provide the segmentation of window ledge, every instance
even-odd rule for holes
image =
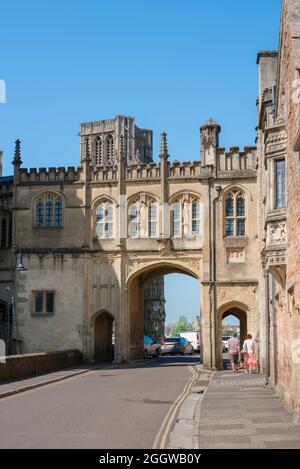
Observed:
[[[43,230],[48,229],[52,230],[55,229],[60,230],[64,228],[64,226],[32,226],[33,229],[38,230]]]
[[[234,236],[232,237],[224,237],[224,243],[225,247],[244,247],[246,246],[248,241],[248,237],[246,236]]]
[[[55,313],[32,313],[31,316],[33,317],[44,318],[51,317],[55,316]]]

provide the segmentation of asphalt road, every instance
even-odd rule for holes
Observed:
[[[20,394],[5,398],[0,400],[0,448],[96,448],[100,449],[125,448],[132,449],[137,448],[150,449],[159,430],[163,420],[172,404],[181,392],[191,375],[188,366],[199,362],[199,355],[182,357],[178,356],[153,359],[145,366],[100,370],[95,370],[83,375]]]

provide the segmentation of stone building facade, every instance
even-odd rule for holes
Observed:
[[[219,145],[220,126],[210,118],[200,129],[201,158],[194,161],[171,161],[168,151],[166,134],[162,134],[159,163],[152,162],[152,131],[137,128],[133,118],[127,116],[81,125],[79,167],[26,169],[22,167],[19,141],[16,145],[13,176],[0,179],[1,226],[0,305],[5,314],[7,302],[15,304],[16,340],[22,353],[79,348],[87,360],[112,358],[112,337],[114,337],[114,361],[134,360],[143,356],[143,332],[153,336],[162,327],[164,313],[163,276],[173,272],[184,273],[197,279],[200,285],[201,325],[203,360],[205,366],[213,369],[222,367],[222,319],[233,314],[240,320],[241,338],[248,330],[254,336],[260,369],[288,406],[299,414],[300,400],[300,258],[299,228],[300,212],[300,125],[299,103],[300,89],[300,0],[283,0],[279,51],[263,51],[258,54],[259,78],[257,145],[226,150]],[[15,272],[11,252],[11,244],[21,247],[26,272]]]
[[[156,288],[158,279],[172,272],[184,273],[197,279],[201,285],[201,319],[204,365],[215,368],[222,366],[221,331],[222,318],[233,313],[242,321],[245,332],[249,326],[259,340],[257,316],[258,249],[257,234],[256,148],[250,146],[243,149],[232,147],[228,152],[219,145],[220,126],[211,119],[200,128],[202,160],[187,162],[170,161],[165,133],[162,138],[159,164],[151,161],[152,131],[138,129],[132,118],[120,116],[115,119],[80,125],[80,167],[23,169],[18,141],[13,162],[15,175],[9,180],[10,204],[13,215],[12,242],[21,249],[26,270],[14,274],[15,310],[20,352],[46,351],[79,348],[87,361],[112,357],[112,336],[114,340],[114,357],[116,361],[133,360],[143,356],[143,331],[153,320],[152,331],[162,332],[164,316],[163,284]],[[154,313],[148,314],[149,292],[159,291],[159,300],[151,298],[160,316],[160,325],[154,325]],[[146,288],[146,310],[144,295]]]
[[[299,72],[300,68],[300,0],[283,0],[282,8],[279,47],[279,51],[265,51],[258,54],[259,74],[260,79],[258,107],[259,122],[258,127],[258,191],[260,200],[259,207],[259,240],[261,255],[260,292],[262,317],[260,322],[265,330],[266,375],[288,407],[295,410],[299,419],[300,415],[300,303],[300,192],[299,188],[300,168],[299,152],[300,148],[299,116],[300,90]]]

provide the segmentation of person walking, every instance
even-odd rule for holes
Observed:
[[[251,334],[247,334],[243,346],[244,352],[244,361],[243,365],[246,370],[246,372],[251,374],[252,372],[252,368],[257,366],[257,362],[255,356],[255,343],[253,339]]]
[[[237,373],[238,371],[239,354],[240,350],[240,346],[239,341],[237,338],[237,332],[233,332],[232,336],[228,341],[228,348],[229,356],[232,368],[232,372]]]

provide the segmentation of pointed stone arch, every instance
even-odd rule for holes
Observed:
[[[223,362],[222,337],[222,320],[231,315],[236,317],[240,322],[240,340],[242,345],[243,341],[243,337],[247,334],[248,322],[249,307],[242,302],[233,300],[223,304],[219,307],[217,311],[216,324],[216,346],[217,352],[216,356],[217,366],[218,370],[223,368]]]
[[[113,315],[109,312],[105,310],[101,310],[92,316],[93,334],[93,338],[94,362],[113,361],[114,357],[114,323],[115,319]]]
[[[127,295],[128,307],[128,321],[127,325],[128,329],[127,337],[128,335],[127,354],[128,360],[136,360],[142,358],[144,349],[143,344],[144,318],[144,288],[156,278],[163,275],[174,273],[180,273],[188,275],[198,280],[200,285],[200,261],[193,259],[173,259],[175,260],[167,259],[163,260],[158,260],[155,262],[137,263],[137,265],[133,264],[126,281],[128,296]],[[199,296],[199,304],[200,302],[200,294]]]

